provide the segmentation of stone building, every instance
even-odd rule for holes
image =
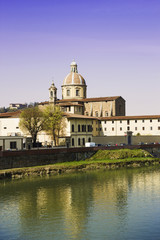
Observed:
[[[64,112],[83,115],[93,117],[102,117],[121,116],[125,116],[125,101],[121,96],[107,97],[91,98],[87,98],[87,87],[86,82],[82,75],[78,73],[77,62],[73,61],[70,66],[70,72],[65,78],[62,85],[62,99],[57,99],[57,89],[53,82],[49,90],[49,101],[43,102],[38,105],[42,108],[49,104],[49,103],[53,103],[56,105],[60,106],[63,112]]]

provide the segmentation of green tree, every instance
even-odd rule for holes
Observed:
[[[27,135],[29,133],[31,135],[33,142],[33,146],[37,145],[36,144],[37,136],[38,133],[44,129],[44,125],[45,121],[43,112],[36,106],[37,107],[27,108],[25,109],[21,112],[20,117],[20,121],[19,125],[22,130],[22,131],[26,131]]]
[[[45,126],[44,128],[49,135],[51,136],[54,141],[55,146],[59,145],[59,140],[60,132],[61,132],[63,127],[62,120],[63,114],[59,107],[57,106],[50,105],[48,106],[47,106],[44,112],[45,120]]]

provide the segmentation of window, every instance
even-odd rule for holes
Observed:
[[[19,127],[16,127],[16,129],[19,129]]]
[[[72,138],[72,146],[74,146],[74,138]]]
[[[53,91],[51,91],[50,94],[51,97],[53,97]]]
[[[70,90],[68,88],[67,92],[67,96],[70,96]]]
[[[82,132],[85,132],[85,125],[82,125]]]
[[[80,147],[81,143],[80,138],[78,138],[78,144]]]
[[[158,126],[158,130],[160,130],[160,126]]]
[[[120,131],[122,131],[122,127],[120,127]]]
[[[95,114],[96,117],[98,117],[98,111],[96,111]]]
[[[113,119],[112,124],[114,124],[114,120]]]
[[[135,120],[135,123],[137,123],[137,120]]]
[[[106,120],[104,123],[106,124]]]
[[[130,120],[127,120],[127,125],[131,124],[130,123]]]
[[[114,131],[114,127],[112,127],[112,131]]]
[[[14,140],[14,142],[10,142],[10,149],[16,149],[17,148],[17,144]]]
[[[92,125],[88,125],[88,132],[92,132]]]
[[[120,120],[120,123],[122,123],[122,120]]]
[[[143,118],[142,122],[144,123],[145,122]]]
[[[80,92],[77,88],[76,91],[76,96],[80,96]]]
[[[135,127],[136,132],[137,131],[137,127]]]
[[[82,144],[85,145],[85,138],[82,139]]]
[[[150,119],[150,122],[152,122],[152,119]]]
[[[4,127],[4,129],[7,129],[7,127]]]
[[[89,136],[88,141],[89,142],[91,142],[91,138]]]
[[[142,130],[145,130],[145,127],[142,127]]]
[[[127,127],[128,132],[130,129],[130,127]]]
[[[86,116],[88,116],[88,112],[86,112]]]
[[[68,111],[72,110],[71,109],[70,105],[68,108]]]
[[[80,125],[78,125],[78,132],[80,132]]]
[[[158,119],[158,122],[160,122],[160,119]]]
[[[101,131],[102,131],[102,128],[98,129]]]
[[[104,128],[105,131],[107,131],[107,128]]]
[[[152,130],[152,127],[150,127],[150,130]]]
[[[108,111],[105,111],[105,117],[109,116],[108,115]]]
[[[74,132],[74,124],[72,124],[72,132]]]
[[[122,105],[119,105],[119,114],[123,113],[122,112]]]

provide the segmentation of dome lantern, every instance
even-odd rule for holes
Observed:
[[[62,85],[62,99],[81,99],[86,98],[86,83],[84,78],[78,73],[77,64],[75,61],[76,60],[73,60],[70,65],[71,69],[70,72],[65,78]]]

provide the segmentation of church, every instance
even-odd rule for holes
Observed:
[[[63,112],[82,115],[92,117],[102,117],[121,116],[125,116],[125,101],[121,96],[107,97],[91,98],[87,98],[87,87],[85,79],[78,72],[77,64],[74,60],[70,65],[70,72],[65,78],[63,81],[62,88],[62,98],[61,100],[57,99],[57,89],[53,82],[51,86],[49,89],[49,101],[47,102],[43,102],[38,105],[41,107],[47,105],[51,103],[60,106]]]
[[[125,115],[125,100],[120,96],[107,97],[91,98],[87,98],[87,85],[85,80],[82,75],[78,73],[78,69],[76,61],[72,61],[70,65],[70,72],[64,79],[62,85],[62,99],[57,99],[57,89],[53,82],[49,89],[49,101],[39,103],[39,106],[42,110],[46,106],[50,104],[60,107],[64,114],[66,130],[63,134],[62,139],[66,138],[69,139],[70,137],[70,146],[85,146],[86,141],[91,143],[93,136],[99,136],[99,132],[100,130],[98,118],[102,117],[123,116]],[[45,140],[43,137],[43,143]]]

